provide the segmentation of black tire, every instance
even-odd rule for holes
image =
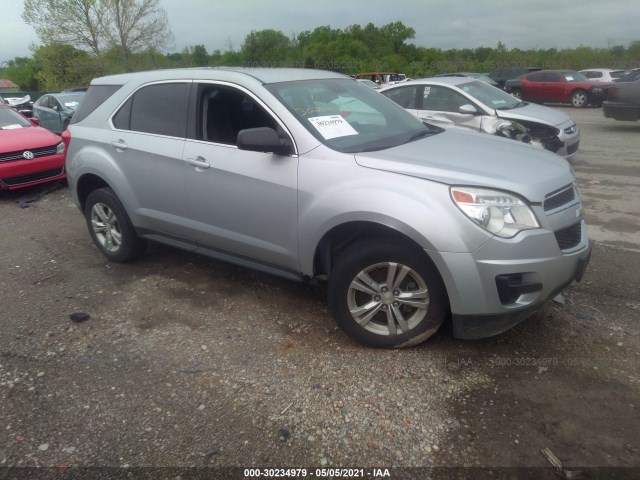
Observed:
[[[127,262],[133,260],[142,254],[146,246],[146,240],[139,238],[121,202],[110,188],[101,188],[90,193],[86,201],[84,211],[85,217],[90,234],[95,244],[105,257],[114,262]]]
[[[439,329],[448,312],[448,300],[445,288],[435,267],[422,250],[399,242],[379,240],[356,243],[345,250],[336,261],[330,273],[328,289],[328,303],[333,316],[340,327],[353,339],[368,346],[380,348],[397,348],[417,345],[431,336]],[[354,282],[365,273],[376,285],[366,293],[358,288],[351,288],[357,283],[362,287],[364,281]],[[393,285],[387,285],[387,276],[390,270],[402,271],[402,266],[411,270],[405,276],[393,274]],[[363,312],[359,322],[351,312],[359,309]],[[421,303],[421,308],[406,304],[412,298],[414,304]],[[369,308],[363,309],[366,304]]]
[[[523,98],[523,93],[521,89],[519,88],[513,88],[512,90],[511,88],[510,94],[520,100],[524,99]]]
[[[573,107],[578,108],[583,108],[587,106],[589,102],[587,92],[579,89],[573,92],[570,97],[570,102]]]

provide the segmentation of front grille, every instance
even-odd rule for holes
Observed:
[[[0,179],[4,184],[11,187],[47,179],[55,177],[61,175],[64,171],[64,166],[56,169],[39,172],[31,174],[11,177],[5,178]]]
[[[556,209],[573,201],[576,197],[576,193],[573,185],[568,185],[557,191],[551,193],[546,196],[543,206],[545,212]]]
[[[582,227],[580,221],[570,226],[554,232],[558,245],[561,250],[566,250],[575,247],[580,243],[581,239],[582,231]]]
[[[4,153],[0,153],[0,162],[3,162],[19,160],[25,160],[22,154],[26,151],[32,152],[35,158],[52,155],[56,154],[57,150],[57,144],[52,146],[44,147],[32,149],[28,149]]]
[[[567,154],[572,154],[576,152],[578,150],[579,146],[579,142],[576,142],[576,143],[572,145],[567,148]]]

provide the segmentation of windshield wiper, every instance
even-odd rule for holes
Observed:
[[[409,143],[418,139],[429,136],[433,135],[438,134],[444,131],[443,128],[428,124],[424,124],[428,127],[428,130],[424,130],[413,134],[409,138],[405,143]]]

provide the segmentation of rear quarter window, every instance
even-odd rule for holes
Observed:
[[[92,85],[88,90],[82,99],[79,106],[75,112],[70,123],[73,124],[80,122],[96,109],[110,97],[119,89],[121,88],[121,85]]]

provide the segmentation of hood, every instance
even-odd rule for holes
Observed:
[[[544,200],[545,195],[575,181],[569,165],[565,159],[557,155],[523,143],[490,135],[454,129],[449,129],[439,134],[382,151],[360,153],[355,155],[355,159],[358,164],[365,167],[418,177],[449,185],[463,185],[484,187],[509,191],[520,195],[532,202],[538,203]]]
[[[16,98],[6,99],[8,103],[8,104],[16,106],[16,105],[20,105],[24,103],[30,102],[31,98],[30,99],[30,95],[27,95],[21,98]]]
[[[41,127],[31,126],[33,127],[27,127],[12,129],[0,129],[0,153],[14,152],[16,151],[33,149],[55,145],[62,141],[59,136]]]
[[[562,111],[536,104],[528,103],[527,105],[508,110],[496,110],[496,115],[500,118],[515,120],[535,121],[556,127],[558,127],[568,122],[575,123],[572,118]]]

